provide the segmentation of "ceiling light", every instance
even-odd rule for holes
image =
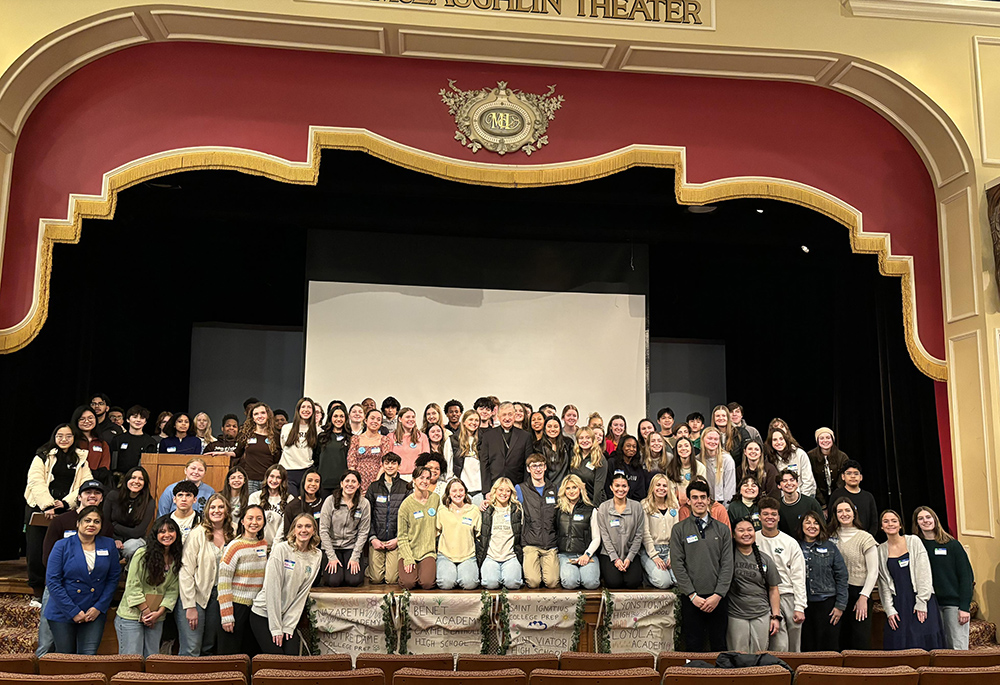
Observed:
[[[762,214],[764,213],[764,209],[757,208],[756,211],[758,214]]]
[[[802,252],[806,254],[809,254],[810,250],[808,246],[804,245],[802,245],[801,248]]]

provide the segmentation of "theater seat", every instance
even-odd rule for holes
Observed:
[[[641,668],[655,668],[655,655],[645,652],[635,653],[599,654],[580,652],[563,652],[560,656],[560,670],[584,671],[607,670],[617,670]]]
[[[712,685],[716,683],[747,685],[792,685],[792,674],[787,668],[777,665],[746,668],[724,669],[710,669],[691,667],[670,667],[665,670],[662,680],[662,685]]]
[[[387,685],[383,672],[379,669],[370,668],[366,669],[327,671],[275,669],[262,669],[255,671],[253,678],[253,685]]]
[[[448,685],[527,685],[527,675],[521,669],[508,669],[489,671],[468,671],[438,670],[411,668],[404,668],[395,672],[391,685],[436,685],[440,683]]]
[[[458,655],[457,671],[484,671],[501,670],[511,668],[519,669],[528,674],[538,668],[553,669],[559,669],[559,655],[552,653],[541,653],[543,654],[520,655],[507,655],[503,656],[495,655],[463,654]]]
[[[198,674],[236,671],[249,678],[250,658],[244,654],[239,655],[187,656],[154,654],[146,658],[146,672],[162,674]]]
[[[783,661],[794,671],[799,665],[808,664],[839,667],[843,665],[843,661],[841,653],[834,651],[800,652],[772,652],[767,653]]]
[[[37,674],[37,659],[33,653],[22,653],[20,654],[6,654],[0,655],[0,673],[10,673],[33,674]]]
[[[40,675],[80,674],[97,672],[102,673],[109,678],[122,671],[133,671],[140,672],[144,671],[143,660],[140,655],[83,655],[50,653],[41,657],[38,661],[38,671]]]
[[[979,685],[1000,685],[1000,666],[974,667],[965,668],[947,667],[936,667],[930,666],[917,669],[920,676],[920,685],[952,685],[956,684]]]
[[[43,685],[47,684],[54,685],[107,685],[108,679],[106,675],[98,672],[79,674],[55,675],[41,675],[5,672],[0,672],[0,685]]]
[[[580,685],[582,681],[588,685],[659,685],[660,677],[659,673],[651,668],[637,668],[633,669],[584,671],[536,669],[529,676],[529,685]]]
[[[454,658],[452,654],[393,655],[383,654],[366,653],[357,655],[355,667],[359,669],[368,668],[378,668],[384,672],[386,685],[390,685],[395,672],[404,668],[414,668],[449,671],[454,670]]]
[[[253,675],[263,669],[288,669],[296,671],[348,671],[352,669],[352,660],[349,654],[335,654],[304,656],[259,654],[253,657],[251,666]]]
[[[124,672],[114,675],[110,682],[114,685],[247,685],[247,680],[245,674],[239,671],[230,671],[228,672],[177,674],[157,673]]]
[[[930,651],[931,658],[930,667],[959,667],[963,668],[970,667],[1000,666],[1000,648],[989,648],[987,649],[965,650],[949,650],[943,649]]]
[[[896,666],[908,666],[915,669],[922,666],[929,666],[931,656],[929,652],[921,649],[911,649],[907,650],[846,650],[842,652],[844,668],[886,668]]]
[[[690,661],[699,660],[714,664],[720,652],[707,652],[703,653],[695,652],[661,652],[658,657],[657,662],[657,666],[661,674],[669,667],[684,666]]]
[[[806,664],[799,667],[795,673],[795,685],[874,685],[917,685],[920,681],[920,676],[918,672],[908,666],[897,666],[889,668],[852,668],[825,666],[819,666]]]

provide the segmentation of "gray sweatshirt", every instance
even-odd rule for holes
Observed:
[[[319,549],[303,552],[298,551],[295,546],[285,540],[275,543],[266,565],[263,586],[253,601],[252,612],[268,619],[269,628],[272,636],[293,634],[300,619],[312,585],[319,572],[322,555]]]
[[[320,515],[320,536],[323,550],[329,559],[334,559],[336,549],[353,549],[350,561],[359,561],[364,551],[368,538],[370,527],[370,503],[362,497],[353,515],[347,506],[335,507],[334,498],[331,494],[324,503]]]
[[[696,593],[700,596],[707,597],[713,594],[724,596],[728,593],[734,570],[732,535],[729,527],[709,517],[704,537],[699,534],[696,520],[693,515],[674,525],[670,539],[671,567],[677,579],[677,587],[686,597]]]
[[[626,500],[627,507],[624,512],[619,513],[615,508],[614,499],[608,499],[600,505],[594,515],[597,519],[603,550],[612,561],[623,559],[631,562],[642,546],[645,527],[645,515],[640,503],[634,500]]]

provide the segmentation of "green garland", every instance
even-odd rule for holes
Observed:
[[[586,626],[584,615],[587,602],[586,597],[583,592],[580,592],[577,600],[573,635],[570,650],[574,652],[578,651],[582,634]]]
[[[683,651],[682,626],[681,613],[682,599],[682,594],[680,590],[676,588],[674,589],[675,599],[673,610],[673,616],[675,621],[674,628],[674,651]]]
[[[316,601],[310,597],[307,603],[308,609],[307,613],[309,629],[308,642],[309,653],[312,655],[318,655],[320,652],[319,638],[318,634],[316,610]]]
[[[607,654],[611,652],[611,636],[612,622],[614,610],[614,602],[613,597],[607,588],[603,588],[604,609],[598,643],[598,653],[602,653]]]
[[[499,597],[499,603],[497,619],[500,641],[498,652],[501,655],[506,655],[512,643],[510,628],[510,606],[506,588],[502,588]]]
[[[407,589],[403,594],[399,605],[400,623],[398,647],[398,654],[408,654],[407,648],[411,630],[409,609],[410,599],[410,593]]]
[[[386,654],[393,654],[397,647],[397,633],[395,629],[395,623],[393,615],[394,594],[390,592],[389,594],[384,595],[381,602],[383,615],[384,631],[386,646]]]
[[[481,597],[480,630],[481,636],[481,654],[492,654],[491,638],[492,620],[492,598],[490,594],[487,590],[482,590]]]

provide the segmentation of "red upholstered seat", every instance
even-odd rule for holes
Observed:
[[[274,669],[261,669],[255,672],[253,678],[253,685],[387,685],[384,674],[380,669],[366,668],[367,669],[327,671]]]
[[[440,684],[451,685],[527,685],[527,676],[524,671],[515,668],[490,671],[464,671],[403,668],[395,672],[392,681],[392,685],[436,685]]]
[[[38,672],[42,675],[82,674],[98,672],[103,674],[109,678],[122,671],[142,672],[144,668],[142,656],[136,655],[83,655],[50,653],[41,657],[38,661]]]
[[[501,656],[497,655],[480,655],[462,654],[458,656],[457,671],[488,671],[514,668],[519,669],[529,674],[534,670],[539,668],[554,669],[559,669],[559,656],[553,653],[548,654],[514,655]]]
[[[643,652],[635,653],[600,654],[580,652],[563,652],[560,657],[560,670],[588,671],[603,670],[615,670],[641,668],[655,668],[655,655]]]

